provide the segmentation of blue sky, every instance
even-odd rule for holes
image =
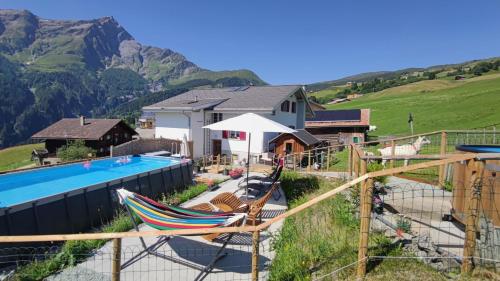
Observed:
[[[90,0],[83,1],[67,0],[63,1],[47,0],[0,0],[0,8],[28,9],[43,18],[66,19],[88,19],[112,15],[139,41],[144,44],[173,49],[183,54],[190,60],[202,67],[213,70],[236,69],[244,68],[253,70],[263,79],[272,84],[284,84],[307,83],[335,79],[362,72],[397,69],[460,62],[473,59],[500,56],[500,1],[492,0],[458,1],[410,1],[392,0],[338,1],[232,0],[166,1],[162,0],[120,1]]]

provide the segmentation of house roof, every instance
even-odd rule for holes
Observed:
[[[64,118],[44,129],[38,132],[32,136],[32,139],[74,139],[97,140],[104,136],[111,129],[119,124],[121,124],[129,129],[133,135],[137,134],[136,132],[120,119],[85,119],[85,125],[81,127],[80,118]]]
[[[305,126],[306,128],[323,127],[370,127],[370,109],[351,109],[349,110],[334,110],[316,111],[314,117],[310,117],[306,118]]]
[[[216,111],[239,111],[243,110],[260,111],[272,111],[280,105],[282,101],[291,95],[300,91],[305,99],[305,94],[301,91],[302,87],[298,85],[288,85],[284,86],[250,86],[223,88],[201,89],[194,89],[163,101],[143,108],[145,110],[173,110],[191,110],[202,109],[211,107]],[[312,114],[309,104],[307,102],[307,109]],[[195,104],[200,104],[200,108],[196,108]]]
[[[304,129],[296,129],[296,132],[290,134],[294,136],[300,140],[306,145],[308,146],[316,144],[320,142],[320,140],[315,137]],[[286,132],[285,134],[281,134],[269,141],[269,142],[273,142],[275,141],[282,136],[287,134]]]

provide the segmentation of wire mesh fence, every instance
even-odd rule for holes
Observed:
[[[138,238],[123,238],[119,247],[110,241],[91,251],[85,251],[80,243],[66,242],[65,246],[28,248],[0,246],[0,276],[7,280],[39,279],[56,280],[116,280],[118,273],[121,280],[194,280],[201,275],[206,280],[256,280],[256,271],[260,280],[300,280],[304,279],[331,280],[352,280],[366,273],[367,280],[389,280],[413,275],[422,280],[441,280],[465,271],[465,266],[473,266],[488,273],[484,276],[496,276],[500,262],[500,216],[498,208],[500,201],[498,172],[499,158],[481,160],[473,153],[435,161],[423,159],[389,159],[397,170],[377,169],[370,171],[370,164],[382,165],[358,156],[357,168],[347,165],[346,170],[356,171],[356,178],[348,182],[339,174],[324,174],[330,178],[316,177],[306,173],[285,173],[281,179],[281,186],[287,197],[290,210],[285,213],[271,210],[262,213],[263,223],[244,230],[229,230],[213,242],[204,241],[199,236],[147,237],[144,242],[151,252],[143,252],[144,248]],[[408,172],[425,175],[443,166],[449,167],[447,187],[402,176]],[[230,235],[234,235],[224,252],[224,256],[211,266],[222,243]],[[349,161],[360,152],[352,147],[347,149]],[[254,235],[260,232],[259,244],[253,243]],[[56,266],[55,273],[47,274],[47,268]],[[202,275],[207,266],[210,274]],[[343,151],[330,152],[330,157]]]
[[[208,244],[198,238],[177,236],[170,239],[154,237],[145,240],[148,245],[156,244],[154,248],[154,253],[146,253],[137,238],[123,238],[119,263],[121,267],[119,280],[251,280],[252,234],[248,233],[240,233],[235,235],[230,244],[226,247],[213,267],[206,273],[206,269],[217,254],[221,241]],[[113,278],[113,268],[114,256],[113,243],[110,241],[103,246],[88,253],[79,253],[74,248],[71,254],[65,253],[66,249],[57,246],[47,247],[16,247],[4,248],[0,250],[0,280],[118,280]],[[261,280],[267,280],[267,270],[272,258],[272,252],[270,248],[270,241],[271,237],[263,232],[259,247],[259,271]],[[60,270],[50,275],[46,274],[51,266],[61,266]]]

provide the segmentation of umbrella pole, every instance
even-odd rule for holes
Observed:
[[[248,191],[249,177],[250,159],[250,150],[251,134],[252,133],[248,132],[248,148],[247,165],[247,169],[246,186],[246,197],[248,200]]]

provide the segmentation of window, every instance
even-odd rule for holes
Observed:
[[[291,111],[292,113],[296,113],[296,102],[292,102],[291,105]]]
[[[281,105],[281,111],[284,112],[289,112],[290,103],[287,99],[287,101],[284,101]]]
[[[106,139],[109,140],[111,139],[111,135],[106,135]]]
[[[240,137],[240,132],[238,131],[230,131],[229,138],[234,139],[239,139]]]
[[[287,126],[292,129],[295,129],[295,127],[296,126],[292,125]]]
[[[360,138],[358,137],[353,137],[353,143],[359,143],[360,142]]]
[[[222,138],[225,139],[246,140],[246,132],[238,131],[223,131],[222,134]]]
[[[219,122],[223,120],[223,114],[221,113],[212,113],[212,122],[215,123]]]
[[[124,133],[124,138],[127,139],[128,139],[128,133]]]

